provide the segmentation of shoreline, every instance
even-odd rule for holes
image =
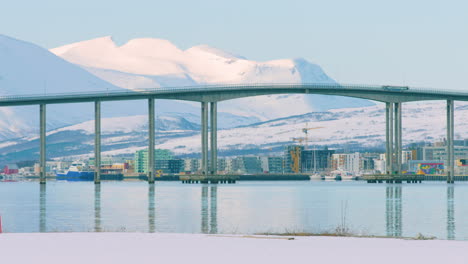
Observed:
[[[224,235],[161,233],[2,233],[0,237],[0,258],[7,263],[34,263],[38,261],[49,264],[60,263],[156,263],[302,263],[309,263],[317,261],[324,263],[358,263],[362,264],[373,263],[421,263],[430,264],[450,261],[451,264],[465,263],[468,258],[468,241],[430,240],[418,240],[386,238],[327,237],[245,235]]]

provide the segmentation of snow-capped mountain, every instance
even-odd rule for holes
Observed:
[[[264,62],[257,62],[204,45],[181,50],[168,41],[155,39],[135,39],[119,47],[108,37],[71,44],[48,51],[36,45],[0,35],[0,95],[40,94],[97,91],[155,87],[185,86],[222,83],[335,83],[318,66],[301,59],[287,59]],[[272,95],[232,100],[220,103],[218,109],[218,119],[222,134],[236,127],[264,121],[309,113],[314,110],[372,105],[370,101],[343,97],[312,95]],[[48,157],[54,157],[92,153],[93,107],[91,103],[50,105],[47,109]],[[146,104],[141,101],[103,102],[103,151],[127,152],[146,147]],[[38,106],[0,108],[0,162],[37,158]],[[197,151],[200,116],[200,103],[169,100],[157,100],[156,105],[159,127],[159,143],[182,153]]]
[[[180,49],[167,40],[146,38],[140,39],[134,39],[121,46],[116,45],[110,36],[96,39],[75,43],[52,49],[52,52],[68,61],[81,66],[93,74],[117,86],[128,89],[156,87],[187,86],[210,84],[277,83],[334,83],[333,79],[326,75],[320,67],[303,59],[286,59],[263,62],[257,62],[205,45],[196,46],[185,50]],[[343,97],[316,95],[273,95],[239,99],[223,102],[219,106],[219,111],[247,117],[253,117],[264,121],[274,118],[285,117],[315,111],[323,111],[329,109],[372,105],[371,101]]]
[[[82,92],[114,90],[123,89],[97,77],[81,67],[71,63],[34,44],[0,35],[0,96]],[[37,134],[38,130],[38,121],[39,115],[37,106],[24,106],[20,107],[6,107],[0,108],[0,141],[20,137]],[[91,103],[83,104],[49,105],[47,109],[47,126],[48,130],[79,123],[92,119],[94,109]],[[157,105],[157,111],[158,115],[178,117],[183,116],[194,123],[199,121],[199,106],[185,102],[178,101],[158,100]],[[103,103],[103,117],[116,117],[146,114],[146,104],[139,101],[124,101],[122,102],[109,102]],[[230,127],[259,121],[258,119],[221,112],[222,120],[220,127]]]
[[[0,96],[10,95],[56,93],[61,93],[85,91],[96,91],[110,89],[122,89],[98,78],[77,66],[69,63],[37,45],[0,35]],[[36,131],[38,121],[38,111],[36,105],[26,107],[9,107],[0,109],[0,139],[13,138],[27,135]],[[81,104],[65,107],[51,107],[49,112],[48,127],[54,128],[88,120],[92,115],[92,107],[88,112]]]
[[[385,138],[385,108],[382,103],[374,106],[344,109],[337,109],[324,112],[312,112],[306,114],[277,119],[240,127],[220,130],[218,134],[218,144],[220,156],[248,153],[278,154],[284,145],[293,144],[292,137],[304,137],[302,130],[305,127],[323,127],[309,132],[309,147],[316,146],[325,146],[343,148],[347,146],[351,148],[357,146],[383,149]],[[404,145],[414,142],[426,141],[431,142],[442,140],[446,136],[445,121],[445,102],[403,103],[403,141]],[[136,150],[147,148],[147,116],[135,116],[123,118],[103,118],[103,155],[110,155],[132,153]],[[201,142],[199,126],[182,118],[161,117],[157,121],[157,148],[169,149],[180,155],[199,153]],[[93,122],[89,121],[75,125],[54,130],[48,133],[48,158],[79,155],[92,156],[94,140]],[[37,137],[0,143],[0,153],[4,154],[0,159],[0,163],[15,159],[19,156],[23,159],[32,159],[38,155]],[[455,138],[460,139],[468,138],[468,103],[457,102],[455,109]]]

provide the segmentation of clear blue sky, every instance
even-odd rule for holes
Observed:
[[[286,1],[264,0],[234,0],[230,1],[208,0],[183,1],[179,0],[135,0],[129,1],[107,0],[40,0],[3,0],[0,5],[0,33],[38,44],[46,48],[50,48],[74,42],[111,34],[120,45],[131,38],[144,37],[165,38],[184,49],[199,44],[206,44],[256,60],[303,57],[322,66],[331,77],[343,83],[387,84],[403,84],[427,87],[468,89],[468,0],[394,0],[390,1],[368,0],[290,0]]]

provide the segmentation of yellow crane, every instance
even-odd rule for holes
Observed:
[[[300,169],[301,150],[300,146],[295,146],[293,150],[290,150],[290,154],[292,159],[291,170],[295,173],[299,173]]]
[[[292,138],[293,141],[296,141],[300,143],[300,146],[296,146],[291,150],[289,151],[290,157],[291,155],[292,163],[289,165],[291,166],[291,170],[295,173],[299,173],[300,169],[301,153],[301,146],[304,144],[302,144],[305,140],[305,138]]]
[[[298,173],[300,170],[301,152],[301,148],[300,146],[296,146],[293,150],[290,150],[290,154],[292,161],[291,168],[293,172]],[[323,127],[315,127],[309,128],[307,124],[306,123],[306,127],[302,129],[302,131],[305,135],[305,137],[293,138],[292,139],[293,141],[297,141],[302,146],[304,141],[305,143],[305,149],[307,148],[308,138],[308,131],[318,129],[325,128]]]
[[[306,147],[307,149],[308,139],[308,131],[313,130],[324,128],[325,127],[316,127],[310,128],[309,129],[308,124],[306,124],[306,127],[302,129],[302,131],[305,135],[304,139]]]

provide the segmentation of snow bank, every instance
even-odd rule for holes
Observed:
[[[34,234],[0,234],[0,256],[2,263],[46,263],[50,264],[59,263],[111,263],[115,264],[142,263],[266,263],[348,263],[371,264],[420,263],[428,264],[437,263],[465,263],[468,258],[468,242],[460,241],[382,239],[370,238],[297,237],[293,240],[263,237],[224,236],[195,234],[159,234],[125,233],[38,233]]]

